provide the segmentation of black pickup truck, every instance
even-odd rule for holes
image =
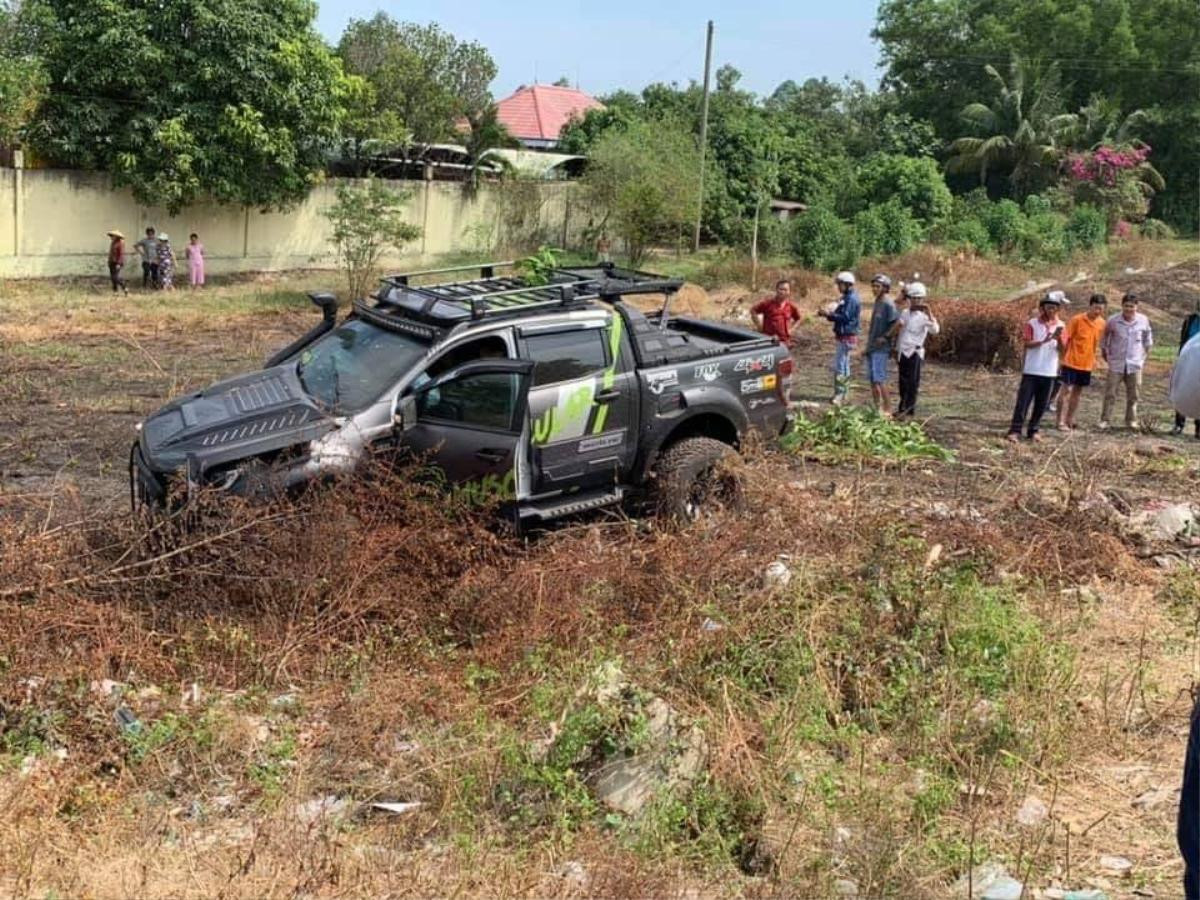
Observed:
[[[451,490],[469,499],[499,500],[520,523],[536,523],[641,497],[674,518],[693,519],[709,505],[735,501],[741,486],[726,463],[750,429],[774,437],[785,427],[792,359],[779,341],[735,326],[671,315],[670,302],[682,282],[608,265],[553,269],[540,284],[514,274],[496,274],[510,263],[389,276],[369,301],[359,301],[339,324],[332,295],[311,295],[324,312],[323,322],[269,360],[263,370],[235,377],[170,402],[145,420],[130,453],[130,488],[133,505],[167,507],[203,489],[249,496],[273,494],[356,471],[361,461],[378,453],[410,454],[441,471]],[[625,299],[632,295],[661,295],[662,307],[647,315]],[[418,281],[471,268],[470,279],[418,285]]]

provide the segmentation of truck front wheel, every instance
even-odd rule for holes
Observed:
[[[656,514],[680,523],[691,523],[721,510],[738,508],[744,503],[744,488],[739,467],[740,458],[735,449],[715,439],[704,437],[690,437],[679,440],[663,451],[654,467],[653,494]]]

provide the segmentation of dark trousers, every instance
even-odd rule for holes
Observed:
[[[113,292],[116,293],[120,290],[126,290],[126,283],[122,273],[123,266],[121,263],[109,262],[108,266]]]
[[[1011,434],[1020,434],[1032,404],[1032,411],[1027,428],[1027,436],[1031,437],[1038,432],[1040,422],[1045,412],[1055,376],[1044,376],[1023,374],[1020,385],[1010,428]]]
[[[1186,900],[1200,900],[1200,703],[1196,703],[1193,709],[1185,759],[1177,824],[1177,841],[1185,864],[1184,887]]]
[[[1186,422],[1186,417],[1178,412],[1175,415],[1175,427],[1180,430],[1184,429]],[[1197,437],[1200,437],[1200,419],[1194,420],[1195,433]]]
[[[158,286],[158,264],[154,263],[143,261],[142,265],[143,277],[143,288]]]
[[[915,352],[908,356],[898,358],[899,384],[899,396],[898,415],[914,415],[919,389],[922,371],[923,358]]]

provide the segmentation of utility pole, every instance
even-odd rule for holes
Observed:
[[[698,205],[693,244],[693,252],[698,252],[700,245],[701,226],[703,213],[704,185],[708,116],[711,60],[714,28],[713,21],[709,20],[707,24],[707,29],[703,87],[702,111],[701,118],[698,199]]]

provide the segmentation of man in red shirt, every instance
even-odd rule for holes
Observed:
[[[751,314],[756,326],[763,334],[776,337],[786,345],[790,345],[791,341],[790,329],[791,323],[801,319],[800,309],[791,301],[791,286],[788,280],[779,280],[775,287],[775,295],[764,299],[751,308]]]

